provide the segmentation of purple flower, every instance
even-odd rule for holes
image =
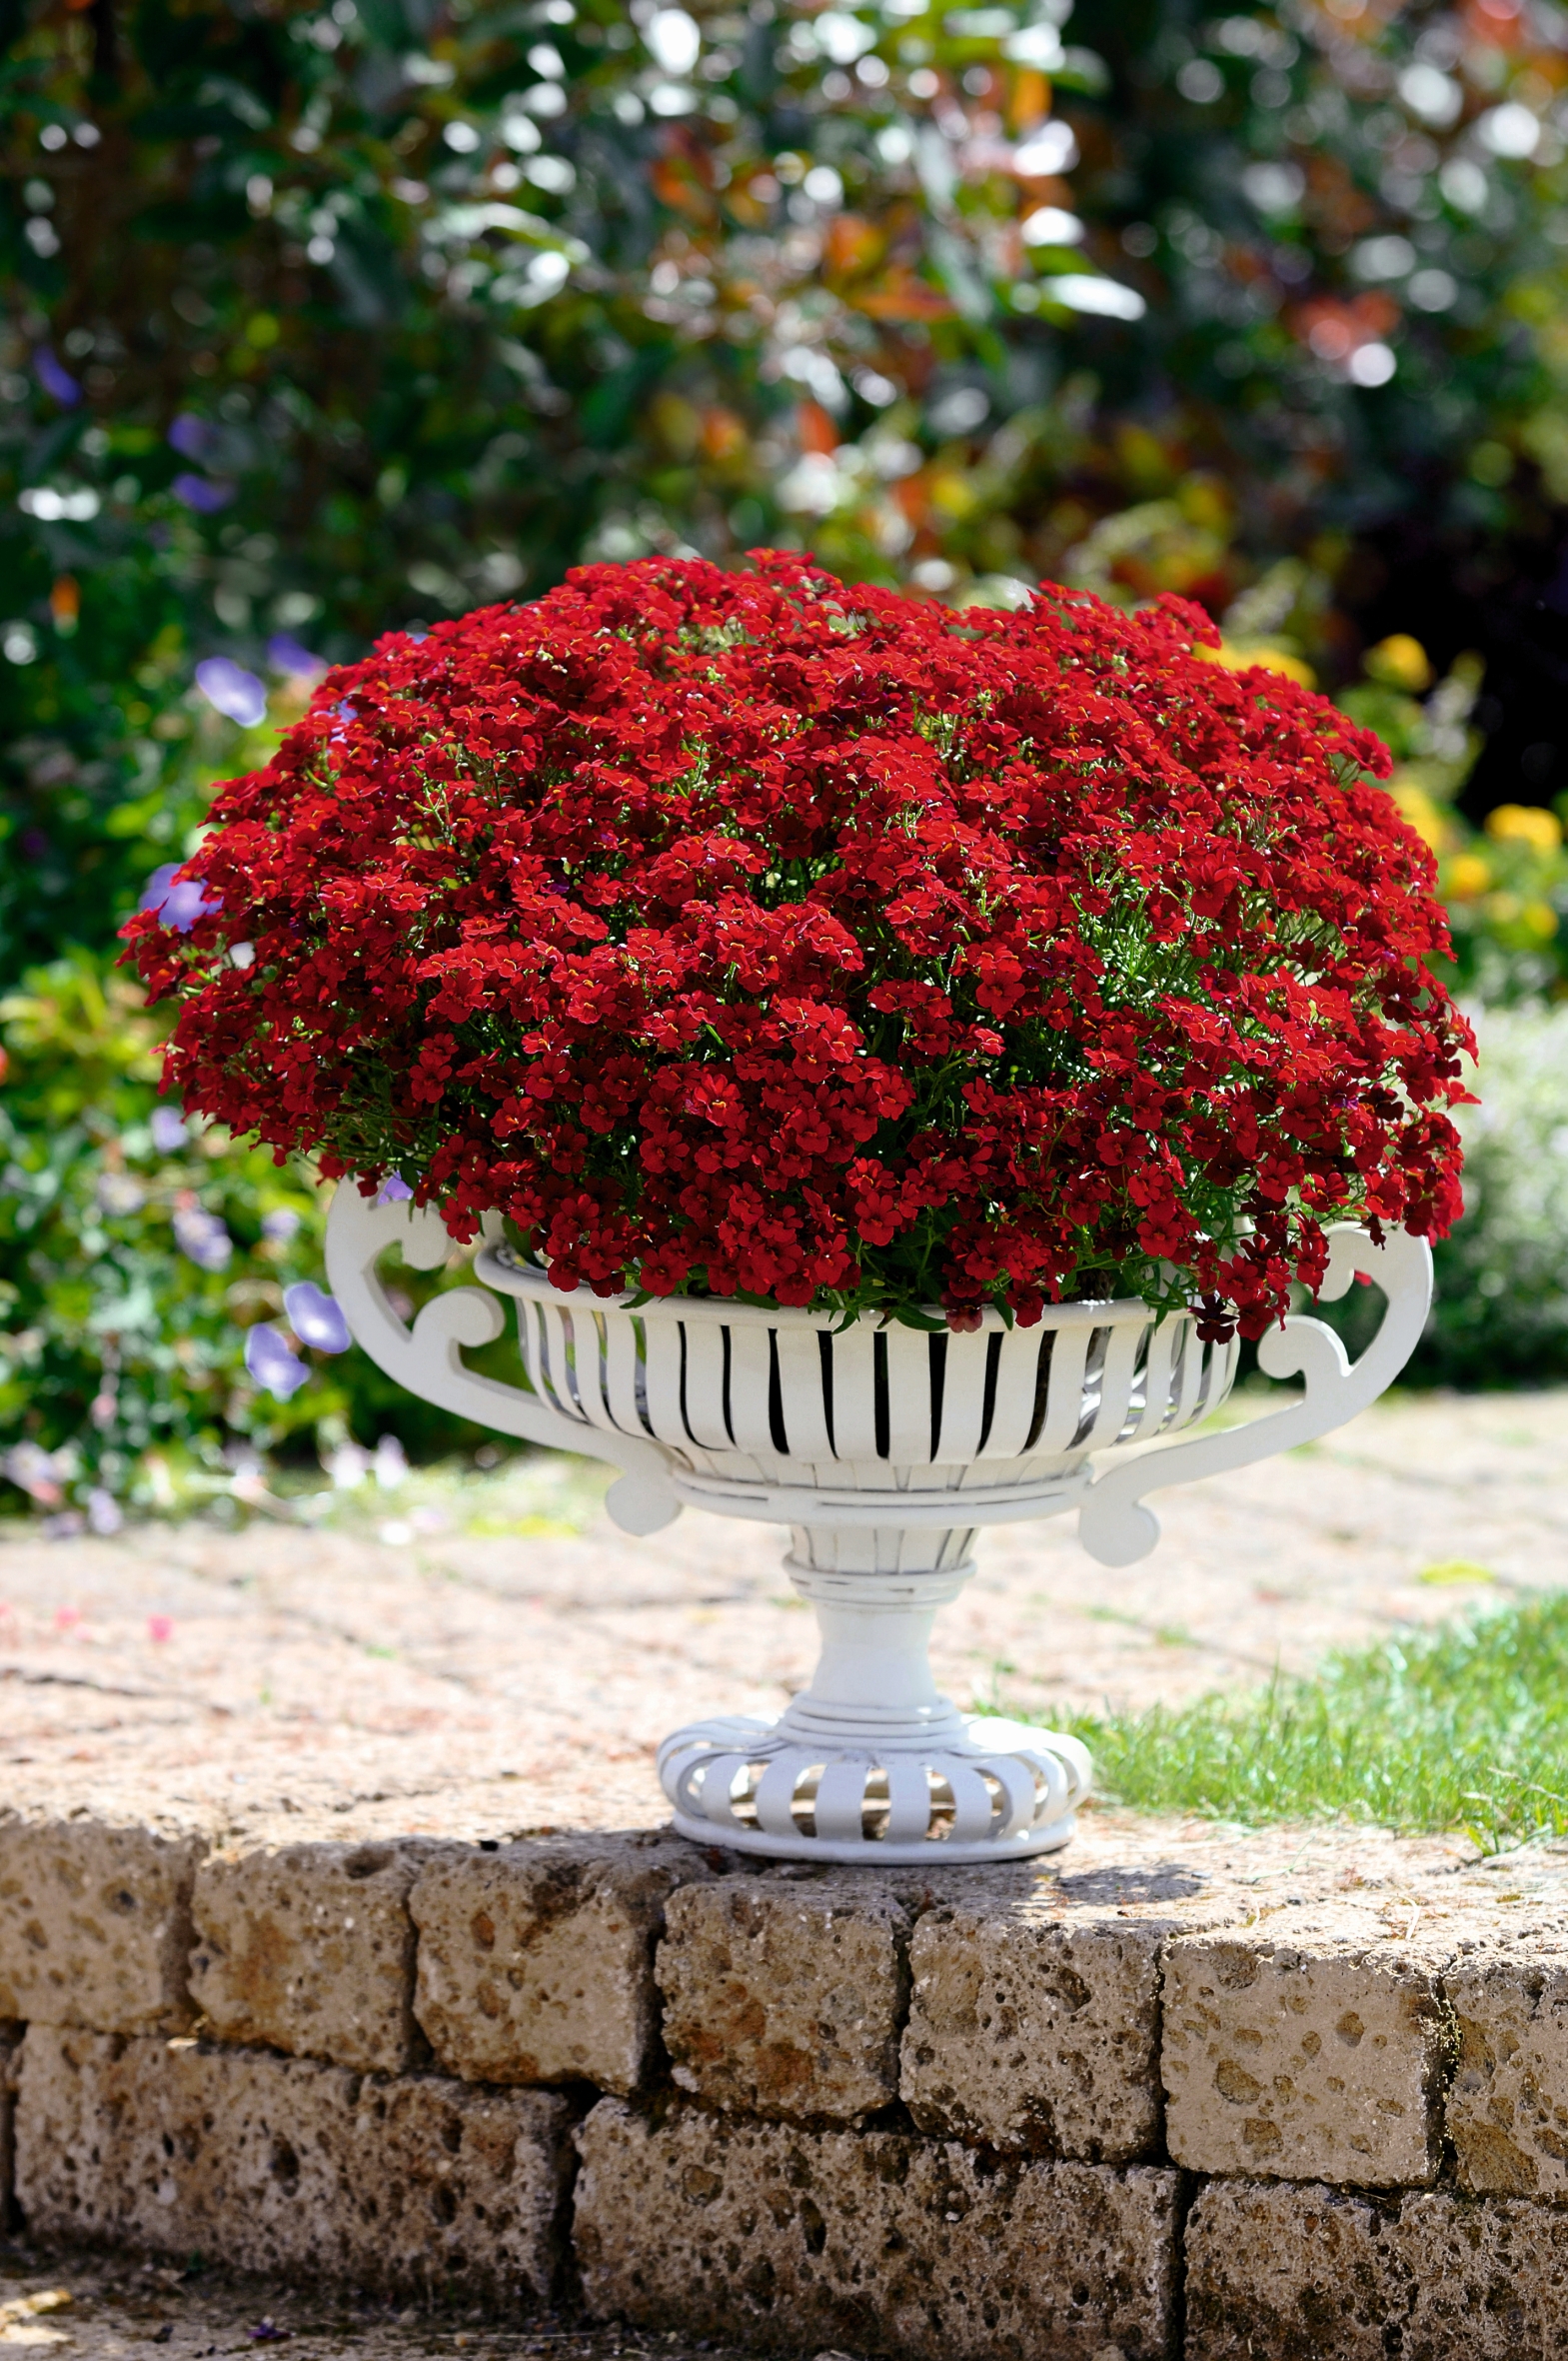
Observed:
[[[47,346],[36,348],[33,358],[34,370],[40,384],[49,395],[64,407],[74,407],[81,399],[82,389],[80,384],[63,366]]]
[[[211,459],[221,441],[219,431],[208,421],[193,414],[183,413],[175,418],[168,432],[167,442],[182,456],[194,462],[204,463]]]
[[[288,676],[315,680],[328,669],[326,660],[306,649],[301,642],[287,634],[279,634],[269,640],[267,652],[269,662],[275,670]]]
[[[295,1208],[283,1207],[274,1209],[263,1215],[261,1223],[262,1232],[267,1238],[286,1244],[295,1236],[302,1224],[302,1215]]]
[[[226,1267],[233,1253],[233,1241],[222,1219],[199,1205],[180,1206],[174,1213],[173,1224],[176,1241],[182,1251],[202,1269],[215,1272]]]
[[[333,1297],[313,1282],[296,1282],[284,1291],[284,1305],[288,1318],[302,1342],[315,1349],[331,1354],[346,1351],[354,1340],[341,1308]]]
[[[124,1525],[124,1515],[117,1500],[106,1488],[94,1487],[87,1493],[87,1516],[90,1529],[99,1536],[110,1537],[118,1533]]]
[[[0,1459],[0,1472],[35,1500],[46,1506],[58,1506],[64,1497],[54,1457],[34,1442],[25,1441],[16,1445]]]
[[[244,727],[254,727],[264,719],[267,708],[266,691],[260,679],[227,657],[207,658],[195,668],[196,684],[208,701],[223,715]]]
[[[183,471],[174,478],[171,488],[176,498],[189,508],[203,515],[211,515],[228,506],[236,496],[236,488],[232,483],[211,480]]]
[[[217,899],[209,899],[200,881],[187,880],[175,885],[165,897],[160,914],[165,925],[178,932],[188,932],[199,917],[222,906]]]
[[[147,881],[139,908],[156,912],[162,924],[176,932],[187,933],[199,918],[221,908],[221,898],[208,898],[204,885],[198,879],[174,882],[182,863],[168,863],[160,866]]]
[[[250,1327],[246,1337],[244,1360],[247,1371],[262,1388],[281,1400],[287,1400],[308,1377],[310,1371],[296,1355],[285,1338],[272,1326],[262,1324]]]
[[[414,1192],[399,1173],[393,1172],[384,1181],[375,1200],[377,1207],[410,1200]]]
[[[161,1154],[171,1154],[184,1144],[188,1137],[187,1127],[180,1113],[169,1106],[159,1106],[153,1111],[150,1121],[150,1130],[154,1148]]]

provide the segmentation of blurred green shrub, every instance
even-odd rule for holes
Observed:
[[[1466,1146],[1465,1218],[1437,1249],[1438,1305],[1412,1371],[1418,1380],[1469,1387],[1568,1380],[1568,1006],[1484,1009],[1476,1018],[1480,1060],[1476,1088],[1482,1104],[1460,1112]]]
[[[322,1231],[329,1197],[305,1166],[275,1167],[270,1152],[237,1145],[218,1128],[193,1133],[157,1094],[160,1026],[128,978],[81,953],[34,972],[0,1006],[6,1070],[0,1096],[0,1472],[44,1513],[114,1531],[127,1504],[149,1509],[256,1496],[262,1460],[394,1435],[421,1458],[482,1440],[478,1430],[401,1392],[357,1348],[332,1357],[297,1346],[312,1375],[286,1402],[256,1387],[243,1363],[246,1332],[261,1320],[288,1334],[283,1290],[296,1280],[322,1278]],[[461,1257],[434,1280],[411,1272],[402,1280],[414,1300],[465,1276]]]
[[[1104,87],[1068,105],[1083,153],[1073,182],[1081,207],[1150,304],[1105,377],[1100,406],[1118,436],[1135,435],[1134,388],[1166,447],[1182,428],[1189,462],[1215,469],[1242,495],[1246,543],[1287,545],[1304,557],[1317,532],[1320,562],[1379,519],[1416,511],[1424,527],[1492,534],[1542,521],[1546,505],[1568,498],[1568,355],[1563,296],[1568,260],[1568,118],[1563,105],[1568,18],[1522,0],[1408,8],[1351,0],[1209,11],[1179,0],[1079,0],[1072,28],[1104,62]],[[1149,494],[1164,490],[1170,467],[1144,445]]]

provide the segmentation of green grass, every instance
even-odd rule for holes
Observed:
[[[1183,1708],[1066,1721],[1094,1752],[1098,1793],[1137,1809],[1211,1816],[1245,1823],[1331,1817],[1413,1831],[1464,1830],[1485,1851],[1500,1851],[1532,1837],[1568,1834],[1568,1592],[1560,1592],[1354,1651],[1336,1651],[1311,1678],[1277,1676],[1261,1689],[1210,1694]]]

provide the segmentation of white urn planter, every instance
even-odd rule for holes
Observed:
[[[1202,1342],[1193,1313],[1157,1317],[1141,1300],[1062,1303],[1031,1328],[1009,1327],[990,1309],[976,1332],[931,1334],[862,1317],[845,1329],[829,1314],[678,1297],[647,1304],[555,1290],[545,1272],[514,1257],[493,1221],[474,1265],[480,1285],[443,1292],[408,1325],[393,1307],[376,1265],[395,1246],[414,1267],[438,1267],[452,1243],[437,1213],[369,1202],[345,1182],[331,1208],[327,1252],[330,1283],[358,1341],[385,1371],[415,1394],[515,1437],[605,1458],[623,1470],[606,1503],[624,1530],[649,1534],[690,1506],[789,1527],[786,1572],[817,1615],[822,1651],[810,1684],[776,1722],[723,1714],[675,1731],[660,1748],[660,1774],[683,1833],[759,1854],[845,1862],[996,1861],[1051,1850],[1067,1842],[1091,1778],[1087,1751],[1072,1736],[962,1712],[934,1688],[926,1653],[932,1619],[971,1575],[978,1528],[1077,1510],[1081,1542],[1104,1565],[1130,1564],[1158,1540],[1146,1492],[1265,1457],[1321,1435],[1367,1406],[1396,1376],[1419,1338],[1431,1296],[1431,1257],[1425,1242],[1398,1231],[1379,1246],[1353,1226],[1334,1230],[1324,1297],[1341,1295],[1357,1272],[1375,1280],[1387,1299],[1379,1332],[1353,1365],[1324,1322],[1293,1316],[1265,1336],[1258,1358],[1269,1377],[1304,1380],[1296,1403],[1223,1430],[1191,1434],[1229,1394],[1237,1346]],[[532,1392],[472,1372],[461,1354],[501,1335],[510,1301]]]

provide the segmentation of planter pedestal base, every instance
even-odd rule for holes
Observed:
[[[659,1749],[660,1776],[682,1834],[768,1855],[844,1862],[995,1861],[1057,1849],[1074,1833],[1074,1808],[1090,1790],[1090,1759],[1079,1740],[1008,1720],[963,1715],[934,1687],[926,1653],[933,1617],[975,1571],[973,1560],[952,1547],[972,1535],[885,1528],[873,1533],[798,1528],[785,1566],[795,1590],[815,1608],[823,1646],[812,1682],[774,1724],[745,1715],[704,1719],[673,1734]],[[878,1555],[901,1570],[884,1572],[851,1564],[854,1554]]]

